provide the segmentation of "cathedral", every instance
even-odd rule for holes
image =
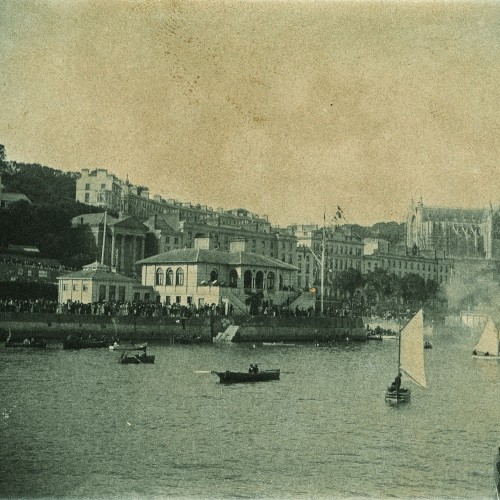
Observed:
[[[426,251],[433,251],[436,255],[440,255],[450,258],[500,259],[500,209],[490,206],[484,209],[464,209],[424,206],[422,199],[417,202],[412,202],[407,218],[406,227],[406,233],[407,246],[415,252]]]

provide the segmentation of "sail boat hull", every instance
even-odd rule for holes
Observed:
[[[397,404],[410,402],[411,398],[411,389],[407,388],[401,388],[397,391],[388,389],[385,394],[385,402],[392,404]]]
[[[472,357],[474,358],[478,358],[488,360],[500,360],[500,355],[479,354],[473,354]]]

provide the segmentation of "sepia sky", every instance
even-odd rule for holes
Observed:
[[[80,0],[36,1],[0,0],[0,144],[5,144],[8,160],[38,163],[66,171],[103,167],[121,178],[150,188],[151,194],[223,208],[244,207],[282,226],[292,223],[321,223],[324,210],[329,220],[339,204],[348,222],[366,225],[381,221],[402,221],[413,197],[431,205],[481,207],[500,202],[500,2],[268,1],[170,1]]]

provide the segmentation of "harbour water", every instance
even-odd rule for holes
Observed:
[[[500,362],[472,359],[471,352],[478,335],[462,332],[458,337],[435,329],[431,340],[434,349],[425,350],[428,390],[413,387],[412,402],[395,408],[384,403],[384,390],[396,374],[397,340],[339,343],[331,347],[236,344],[189,346],[150,343],[149,353],[157,355],[154,365],[119,365],[119,354],[105,349],[64,351],[60,343],[51,343],[45,351],[0,348],[0,497],[128,498],[494,498],[493,458],[500,441]],[[282,368],[280,381],[222,386],[210,370],[244,370],[255,361],[262,368]]]

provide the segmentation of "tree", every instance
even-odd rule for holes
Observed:
[[[426,301],[428,296],[427,293],[425,280],[417,274],[409,273],[401,278],[401,294],[404,301],[408,304],[414,304],[419,303],[420,306]]]
[[[358,269],[350,268],[336,275],[333,281],[334,287],[339,291],[341,295],[349,299],[351,311],[353,308],[356,291],[364,287],[365,282],[365,278]]]

